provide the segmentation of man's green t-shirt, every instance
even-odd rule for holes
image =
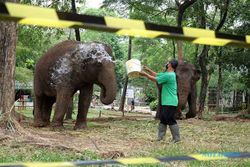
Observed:
[[[162,72],[157,74],[156,79],[157,83],[162,85],[161,100],[161,105],[167,105],[174,106],[178,106],[177,86],[176,76],[175,72]]]

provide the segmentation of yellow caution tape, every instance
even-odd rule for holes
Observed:
[[[187,41],[191,42],[195,44],[199,44],[221,46],[231,45],[245,47],[250,47],[250,35],[240,36],[220,33],[215,31],[197,28],[183,27],[176,27],[164,25],[160,25],[152,23],[148,23],[141,20],[129,19],[110,17],[103,17],[87,15],[82,15],[70,13],[63,12],[59,12],[53,9],[49,8],[43,8],[39,7],[13,3],[7,2],[0,2],[0,20],[5,20],[16,21],[21,24],[28,24],[33,25],[53,27],[60,28],[84,28],[104,31],[116,33],[117,35],[121,35],[137,37],[150,38],[168,38]]]
[[[65,28],[70,27],[76,25],[82,26],[81,25],[83,24],[79,22],[77,23],[78,22],[64,21],[58,21],[43,19],[30,18],[26,18],[19,21],[20,25],[21,24],[31,25],[46,26],[50,25],[50,27],[61,28]]]
[[[197,160],[207,161],[214,160],[224,160],[229,158],[220,153],[207,153],[205,154],[193,154],[188,156],[195,158]]]
[[[250,153],[248,152],[232,152],[218,153],[213,153],[193,154],[185,156],[164,157],[158,158],[147,157],[137,158],[122,158],[114,160],[102,160],[84,161],[64,162],[40,162],[18,163],[12,163],[0,164],[0,166],[7,167],[69,167],[94,165],[117,164],[129,165],[142,164],[154,164],[163,162],[178,161],[191,161],[196,160],[203,161],[222,160],[226,160],[230,158],[250,158]]]
[[[224,46],[231,42],[231,40],[222,39],[208,38],[198,38],[194,40],[193,39],[193,43],[198,44],[211,45],[220,46]]]
[[[246,42],[249,43],[250,43],[250,35],[247,35],[246,38]]]
[[[164,35],[169,35],[169,33],[154,31],[145,30],[129,29],[123,29],[116,32],[117,35],[119,35],[132,36],[137,37],[152,38],[156,38],[157,36]]]
[[[139,20],[129,19],[118,18],[110,17],[104,17],[105,21],[107,26],[121,29],[140,29],[144,30],[146,29],[143,21]]]
[[[159,163],[161,162],[157,159],[149,157],[144,157],[146,158],[124,158],[118,159],[115,161],[121,162],[119,163],[127,165],[132,164],[140,164],[155,163]]]
[[[40,18],[52,20],[58,20],[58,17],[55,9],[49,8],[43,8],[35,6],[23,5],[16,4],[14,3],[9,3],[7,2],[5,3],[10,15],[10,16],[24,18],[28,18],[26,17],[33,18]]]
[[[183,32],[185,36],[196,37],[202,37],[207,38],[205,37],[212,38],[216,38],[215,36],[215,32],[210,30],[201,29],[195,28],[183,27]]]

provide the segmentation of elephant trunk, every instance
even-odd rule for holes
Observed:
[[[189,91],[190,89],[187,83],[186,86],[184,83],[181,87],[181,85],[179,86],[178,87],[178,109],[179,109],[181,110],[185,108],[189,94]],[[178,82],[178,85],[181,83],[179,82]]]
[[[114,71],[110,69],[111,70],[103,70],[100,74],[98,78],[101,87],[101,91],[100,98],[101,102],[106,105],[110,104],[115,100],[116,94],[116,80],[115,73]]]

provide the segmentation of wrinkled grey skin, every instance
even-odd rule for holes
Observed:
[[[178,113],[177,117],[180,118],[182,117],[181,112],[181,110],[185,108],[186,104],[188,102],[189,110],[186,115],[186,118],[192,118],[196,116],[196,97],[197,99],[196,90],[196,83],[200,78],[200,71],[195,68],[192,64],[186,63],[183,63],[179,64],[176,70],[177,79],[178,87]]]
[[[86,119],[93,92],[93,84],[98,84],[101,88],[101,94],[100,99],[103,104],[109,104],[114,101],[116,94],[116,80],[114,63],[112,60],[112,50],[108,45],[96,42],[88,43],[83,43],[76,41],[64,41],[49,49],[47,53],[43,56],[40,59],[37,63],[35,68],[34,85],[35,101],[34,122],[34,126],[39,127],[48,126],[50,123],[50,119],[52,106],[56,101],[55,113],[52,120],[51,125],[54,128],[63,128],[63,120],[72,100],[73,96],[78,89],[80,91],[78,107],[78,114],[74,129],[78,129],[85,128],[87,125]]]
[[[199,80],[200,76],[200,71],[196,69],[193,65],[189,63],[183,62],[184,63],[179,63],[176,70],[177,81],[178,91],[178,105],[176,117],[180,119],[184,117],[182,115],[180,110],[184,109],[188,101],[189,109],[189,110],[186,115],[186,118],[192,118],[196,116],[196,97],[197,99],[196,90],[196,82]],[[162,86],[158,85],[158,95],[159,103],[161,100],[161,87]],[[157,112],[156,114],[156,118],[159,118],[160,110],[160,104],[158,104]]]

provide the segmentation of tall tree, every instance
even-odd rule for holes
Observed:
[[[222,104],[221,102],[223,101],[221,101],[223,97],[222,95],[223,85],[223,81],[222,74],[223,72],[222,61],[219,60],[218,63],[218,77],[217,88],[216,103],[216,107],[218,111],[221,110],[222,110]],[[218,52],[218,56],[221,57],[222,57],[222,47],[220,47]]]
[[[201,87],[199,99],[199,104],[198,117],[201,118],[204,110],[205,102],[208,86],[208,76],[209,76],[207,68],[208,60],[208,53],[210,49],[210,46],[204,45],[203,49],[199,56],[199,63],[201,70]],[[215,29],[215,31],[219,31],[222,27],[224,24],[226,20],[229,4],[230,0],[225,0],[221,8],[220,17],[219,23]],[[201,24],[202,28],[206,28],[206,13],[205,9],[208,9],[208,6],[204,5],[205,3],[201,1],[202,2],[200,2],[202,6],[201,9]],[[211,23],[210,24],[214,25],[214,18],[216,17],[213,17],[213,19]],[[213,28],[212,26],[211,28]]]
[[[123,117],[124,115],[124,107],[126,96],[128,81],[128,77],[126,74],[126,76],[123,89],[121,100],[119,110],[123,112]],[[133,38],[129,37],[128,50],[128,60],[132,59],[131,58],[132,44],[132,39]]]
[[[178,8],[177,22],[177,26],[180,27],[182,26],[183,17],[184,13],[188,7],[189,7],[197,1],[198,0],[175,0],[176,4]],[[182,44],[184,44],[180,41],[177,41],[177,48],[178,56],[178,60],[181,64],[183,61],[183,53]]]
[[[8,127],[9,119],[13,110],[15,93],[14,95],[15,86],[14,82],[15,66],[15,60],[16,62],[15,56],[17,35],[17,24],[13,22],[1,22],[0,20],[0,86],[0,111],[2,115],[2,125],[1,123],[2,128],[4,128]],[[12,0],[11,2],[16,2],[16,0]]]
[[[76,39],[77,41],[81,41],[80,36],[80,32],[79,28],[75,28],[75,33]],[[77,13],[75,0],[71,0],[72,11],[73,13]]]

